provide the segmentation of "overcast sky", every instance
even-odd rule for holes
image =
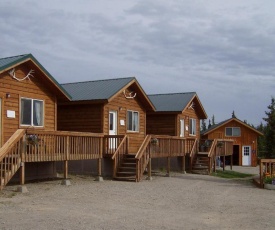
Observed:
[[[43,66],[61,83],[135,76],[147,94],[189,92],[197,92],[209,118],[214,114],[216,122],[230,118],[233,110],[238,118],[255,125],[259,125],[272,98],[275,94],[275,0],[230,0],[226,1],[214,0],[143,0],[137,1],[131,0],[111,1],[103,0],[98,1],[80,0],[75,1],[67,0],[28,1],[22,0],[2,0],[0,4],[0,56],[5,57],[28,53],[32,53]]]

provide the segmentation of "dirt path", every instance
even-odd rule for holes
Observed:
[[[81,176],[72,176],[71,180],[72,186],[62,186],[59,181],[51,181],[27,184],[29,192],[25,194],[15,193],[16,186],[9,186],[0,193],[0,229],[88,229],[275,229],[275,192],[254,187],[249,181],[228,180],[207,176],[173,173],[171,178],[156,175],[152,181],[144,181],[140,183],[122,182],[107,180],[100,182],[93,181],[93,177]]]

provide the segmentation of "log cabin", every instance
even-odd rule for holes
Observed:
[[[259,136],[264,135],[262,133],[251,126],[240,120],[233,115],[232,114],[232,118],[223,121],[215,125],[212,125],[208,130],[201,132],[201,138],[205,140],[212,139],[229,139],[233,140],[233,162],[230,162],[234,165],[245,166],[257,166],[257,148],[258,150],[257,141]],[[229,164],[230,159],[227,159],[227,160]]]
[[[4,152],[12,146],[7,144],[12,139],[11,137],[19,130],[44,131],[57,131],[57,103],[63,101],[70,101],[70,96],[43,66],[36,60],[32,54],[28,54],[10,57],[0,59],[0,140],[1,154],[1,160],[8,160],[8,158],[4,156]],[[42,177],[47,177],[54,174],[55,169],[53,162],[35,163],[31,163],[27,162],[26,169],[26,177],[30,179]],[[1,178],[3,178],[3,172],[1,169]],[[0,166],[3,167],[3,161]],[[43,170],[39,170],[39,168],[43,168]]]
[[[195,158],[197,154],[197,147],[193,149],[193,146],[196,146],[199,141],[200,137],[200,119],[206,119],[207,115],[199,99],[198,95],[194,92],[188,92],[186,93],[180,93],[160,94],[148,95],[155,107],[157,111],[152,111],[147,113],[147,134],[156,135],[167,135],[177,137],[182,139],[186,139],[185,154],[186,160],[183,158],[177,157],[177,159],[173,158],[171,164],[174,169],[182,170],[184,167],[189,168],[189,171],[192,171],[191,166],[196,160]],[[153,168],[163,168],[165,164],[162,159],[156,159],[153,163]],[[194,161],[189,160],[191,159]]]
[[[135,77],[122,78],[102,80],[91,81],[62,84],[62,87],[72,96],[72,100],[69,102],[62,102],[58,104],[58,115],[57,120],[58,126],[58,130],[75,131],[85,132],[102,133],[105,135],[127,135],[129,139],[129,153],[136,153],[144,139],[146,134],[146,111],[154,111],[154,107]]]
[[[189,92],[187,93],[182,93],[160,94],[148,95],[155,107],[157,111],[152,111],[147,113],[147,134],[166,135],[181,137],[185,137],[200,138],[200,119],[206,119],[207,115],[199,99],[197,94],[194,92]]]

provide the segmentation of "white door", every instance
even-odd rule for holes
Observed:
[[[245,166],[251,166],[251,146],[243,146],[242,151],[242,165]]]
[[[184,137],[184,119],[180,119],[180,137]]]
[[[117,135],[117,112],[115,111],[109,111],[109,135]],[[115,138],[110,138],[109,141],[109,148],[114,149],[115,149],[117,145],[116,140]]]

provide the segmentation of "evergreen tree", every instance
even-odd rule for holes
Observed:
[[[267,117],[262,119],[265,121],[266,121],[266,129],[264,130],[265,138],[265,144],[266,158],[275,158],[275,100],[272,96],[271,103],[268,107],[267,107],[269,111],[267,111],[264,113],[268,116]]]
[[[201,131],[204,131],[208,128],[206,128],[206,123],[204,118],[201,122]]]
[[[232,114],[232,118],[236,118],[236,116],[234,110],[233,110]]]
[[[211,126],[211,122],[209,118],[208,130]]]
[[[259,136],[258,141],[258,157],[265,157],[266,153],[265,148],[266,144],[265,143],[265,135],[261,136]],[[262,124],[264,123],[261,123],[257,128],[257,130],[263,133],[265,133],[265,128],[267,127]]]
[[[212,119],[212,125],[213,125],[217,124],[215,122],[215,116],[213,114]]]

